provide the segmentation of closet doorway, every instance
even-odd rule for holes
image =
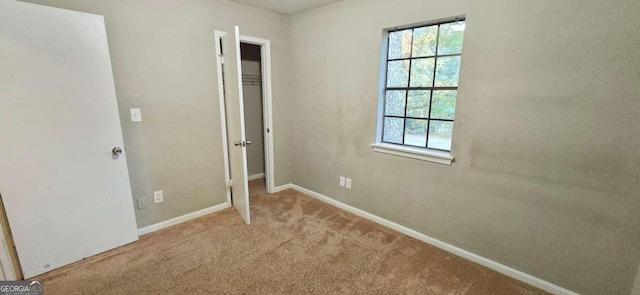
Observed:
[[[227,203],[231,206],[236,206],[236,197],[242,203],[238,206],[244,206],[244,198],[249,205],[248,186],[248,180],[264,179],[267,193],[273,193],[275,184],[274,178],[273,137],[272,120],[270,40],[240,35],[236,26],[235,39],[226,38],[231,35],[224,31],[215,31],[217,62],[217,71],[220,103],[223,151],[225,163],[225,177],[227,185]],[[231,158],[232,152],[239,151],[238,143],[242,148],[242,166],[232,165]],[[236,123],[235,120],[239,120],[240,129],[241,135],[235,134],[230,134],[229,123]],[[248,53],[242,58],[242,48],[249,45],[256,46],[248,50],[254,52]],[[248,206],[241,210],[246,213],[245,223],[250,224]],[[235,172],[239,179],[234,179],[232,166],[243,171],[239,174]],[[238,192],[247,196],[232,196],[233,188],[238,188]],[[259,58],[255,57],[255,47],[259,48]],[[245,98],[245,90],[248,94],[246,107],[244,102]],[[225,86],[232,84],[236,85],[225,90]],[[236,100],[240,103],[237,107],[233,105]],[[249,109],[246,116],[244,108]],[[228,107],[234,107],[233,112]],[[247,55],[254,55],[249,59]],[[225,51],[223,44],[227,46]]]
[[[265,178],[265,138],[264,134],[266,130],[264,126],[264,106],[262,78],[262,66],[261,47],[257,45],[241,42],[241,54],[242,84],[246,138],[251,140],[251,144],[247,146],[247,161],[248,181],[251,181]]]

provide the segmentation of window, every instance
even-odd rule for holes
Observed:
[[[386,59],[386,77],[384,88],[381,141],[386,143],[445,151],[450,151],[453,131],[463,39],[465,24],[464,19],[389,32]]]

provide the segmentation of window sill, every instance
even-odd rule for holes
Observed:
[[[424,148],[403,146],[391,144],[381,143],[375,143],[371,145],[374,152],[384,153],[394,155],[441,164],[447,165],[451,165],[454,159],[454,158],[449,152],[433,150]]]

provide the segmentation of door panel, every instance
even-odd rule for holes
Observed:
[[[114,147],[124,147],[103,17],[94,15],[13,1],[0,1],[0,164],[0,189],[24,276],[28,278],[137,240],[137,231],[125,153],[116,156],[111,152]]]
[[[227,120],[227,132],[229,140],[229,154],[231,178],[233,182],[231,189],[232,193],[233,206],[242,217],[246,224],[250,225],[250,212],[247,176],[246,139],[244,121],[243,96],[241,78],[240,35],[237,25],[233,30],[227,30],[228,33],[222,37],[222,47],[224,58],[224,91]]]

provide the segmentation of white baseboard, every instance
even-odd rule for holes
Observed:
[[[249,176],[248,177],[248,181],[252,181],[253,180],[265,178],[265,174],[263,173],[258,173],[260,174],[256,174]]]
[[[225,209],[231,206],[226,202],[221,204],[210,207],[197,211],[180,216],[164,221],[138,229],[138,235],[140,236],[162,229],[200,217],[205,215]]]
[[[275,187],[274,186],[273,193],[275,193],[289,189],[293,188],[293,184],[290,183],[288,184],[283,185]]]
[[[362,210],[338,201],[326,196],[294,184],[289,184],[276,187],[276,192],[290,188],[354,214],[409,236],[476,263],[513,278],[524,282],[553,294],[559,294],[576,295],[579,294],[536,277],[502,264],[447,243],[385,219]]]

